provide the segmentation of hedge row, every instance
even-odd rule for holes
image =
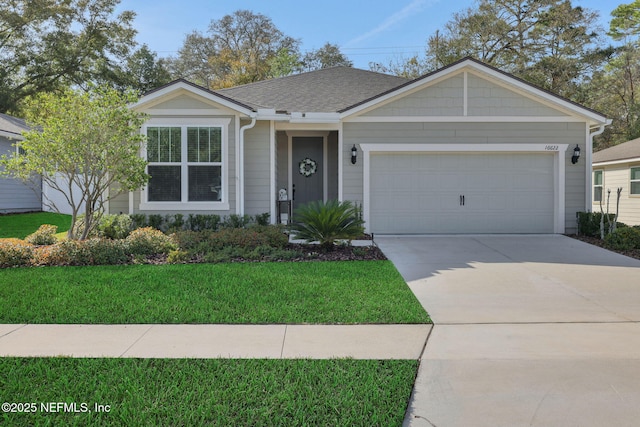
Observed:
[[[149,257],[167,255],[167,262],[188,262],[192,261],[221,262],[238,258],[256,260],[275,260],[290,259],[300,256],[298,252],[287,249],[288,237],[279,226],[266,226],[254,225],[247,228],[224,228],[217,231],[178,231],[169,236],[158,230],[151,227],[145,227],[133,230],[124,239],[92,238],[84,241],[66,240],[58,242],[55,238],[55,227],[43,226],[35,233],[23,240],[17,239],[0,239],[0,267],[29,266],[98,265],[110,265],[144,261]],[[55,239],[52,245],[50,238]]]
[[[161,254],[167,254],[178,247],[171,238],[158,230],[147,227],[135,230],[128,235],[126,239],[117,240],[94,238],[82,241],[74,240],[65,240],[51,244],[41,245],[33,242],[42,242],[41,235],[37,238],[31,238],[33,234],[24,239],[0,239],[0,267],[29,266],[98,265],[123,264],[131,261],[132,257]],[[42,226],[39,231],[46,230]]]

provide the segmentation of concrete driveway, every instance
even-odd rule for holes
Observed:
[[[405,425],[416,426],[637,426],[640,419],[640,262],[564,236],[472,236],[376,237],[376,242],[398,269],[434,321],[434,327],[426,345]]]

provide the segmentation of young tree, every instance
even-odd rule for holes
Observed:
[[[67,236],[72,239],[86,239],[95,224],[97,214],[103,211],[104,203],[120,193],[137,189],[145,184],[149,177],[145,172],[146,163],[139,155],[140,147],[147,140],[139,131],[145,120],[144,115],[131,110],[128,105],[136,100],[136,95],[132,90],[122,94],[114,89],[103,87],[82,93],[67,89],[61,95],[41,94],[29,101],[27,111],[27,121],[33,130],[24,134],[24,140],[19,143],[22,154],[10,157],[4,156],[0,162],[5,168],[5,172],[26,182],[35,174],[42,176],[43,181],[55,190],[61,193],[72,208],[72,223]],[[85,215],[83,229],[77,234],[74,226],[80,213]],[[74,187],[79,188],[79,196]],[[82,205],[85,212],[80,212]]]

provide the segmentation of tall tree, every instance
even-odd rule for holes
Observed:
[[[67,89],[61,95],[42,93],[29,100],[27,111],[27,121],[33,130],[24,134],[24,140],[19,143],[22,155],[14,156],[3,156],[0,164],[5,167],[5,172],[28,183],[34,174],[40,175],[51,188],[61,193],[72,209],[72,223],[68,233],[69,238],[86,239],[94,225],[96,214],[103,210],[104,203],[121,193],[137,189],[146,183],[149,177],[145,172],[146,162],[139,155],[139,150],[147,138],[139,132],[145,119],[144,115],[131,110],[128,106],[137,100],[135,92],[129,91],[124,94],[112,88],[103,87],[89,92],[78,92]],[[80,213],[85,213],[84,226],[79,235],[75,234],[75,223]],[[44,200],[45,204],[52,201]]]
[[[57,91],[67,86],[99,80],[123,62],[134,45],[135,31],[132,26],[135,14],[128,10],[114,17],[114,12],[119,0],[67,0],[63,1],[41,0],[5,0],[0,10],[0,103],[0,112],[16,111],[21,100],[36,93]]]
[[[480,0],[477,6],[457,14],[445,26],[445,32],[439,32],[429,38],[426,59],[433,69],[445,65],[466,56],[471,56],[527,79],[531,82],[565,96],[573,96],[577,85],[606,58],[606,52],[601,50],[600,30],[597,26],[597,14],[581,7],[573,7],[570,0]]]
[[[353,63],[347,56],[343,54],[338,46],[327,42],[324,46],[318,49],[306,52],[302,60],[303,67],[305,71],[310,71],[337,66],[353,67]]]
[[[130,55],[114,80],[122,90],[131,89],[141,94],[165,84],[172,80],[165,63],[162,59],[158,59],[156,53],[151,51],[145,43],[144,45]]]
[[[605,67],[594,74],[588,88],[589,104],[613,118],[613,123],[597,141],[597,148],[603,148],[640,137],[640,0],[631,3],[619,5],[611,14],[613,18],[610,23],[609,35],[615,40],[621,43],[615,50]]]
[[[273,76],[272,66],[282,66],[283,55],[291,55],[298,56],[299,40],[287,36],[275,26],[271,19],[264,15],[245,10],[238,10],[232,14],[211,22],[207,34],[193,32],[187,36],[177,58],[172,59],[172,71],[175,77],[184,77],[206,87],[213,88],[226,87],[258,81]]]

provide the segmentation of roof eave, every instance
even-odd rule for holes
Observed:
[[[175,91],[181,89],[202,97],[244,115],[251,116],[255,115],[256,110],[249,106],[223,95],[194,84],[183,79],[179,79],[146,93],[135,103],[130,105],[130,108],[138,110],[142,109],[147,105],[152,102],[170,94]]]

